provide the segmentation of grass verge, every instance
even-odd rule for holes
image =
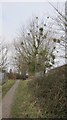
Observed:
[[[36,105],[36,101],[35,97],[31,94],[28,87],[28,82],[30,81],[26,80],[28,81],[21,81],[16,92],[16,95],[13,106],[12,105],[12,110],[11,115],[12,113],[12,118],[38,118],[41,114],[39,107]]]
[[[14,80],[7,80],[6,83],[3,84],[2,89],[2,96],[3,98],[8,91],[13,85],[15,82]]]
[[[2,86],[0,84],[0,102],[2,99]]]

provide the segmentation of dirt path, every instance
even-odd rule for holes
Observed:
[[[11,118],[10,114],[11,110],[11,106],[13,102],[14,95],[20,81],[21,80],[17,80],[13,86],[12,87],[7,93],[4,97],[2,101],[2,118]]]

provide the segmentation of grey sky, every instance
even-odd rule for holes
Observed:
[[[10,42],[11,41],[15,38],[20,29],[20,28],[22,25],[26,25],[33,16],[37,16],[41,18],[45,19],[45,16],[53,16],[57,15],[54,13],[56,13],[53,8],[52,8],[48,2],[38,2],[40,3],[34,2],[35,3],[31,2],[26,3],[20,2],[22,3],[18,2],[19,3],[15,2],[16,3],[12,2],[14,3],[10,2],[12,3],[5,2],[7,3],[2,3],[2,26],[3,38]],[[62,10],[63,12],[63,8],[64,6],[61,2],[59,5],[58,3],[58,8],[59,6]],[[57,6],[57,3],[52,3],[56,6]]]

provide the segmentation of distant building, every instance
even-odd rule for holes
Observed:
[[[4,70],[1,71],[0,69],[0,83],[1,85],[6,82],[6,71]]]

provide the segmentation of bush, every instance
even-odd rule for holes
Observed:
[[[57,68],[53,70],[51,70],[47,76],[43,75],[45,76],[41,77],[38,79],[35,78],[33,81],[28,83],[29,89],[30,87],[31,95],[32,93],[34,97],[35,96],[37,103],[43,114],[42,117],[51,118],[65,118],[66,116],[66,104],[65,89],[65,67],[67,67],[67,66],[63,66],[58,68]]]

